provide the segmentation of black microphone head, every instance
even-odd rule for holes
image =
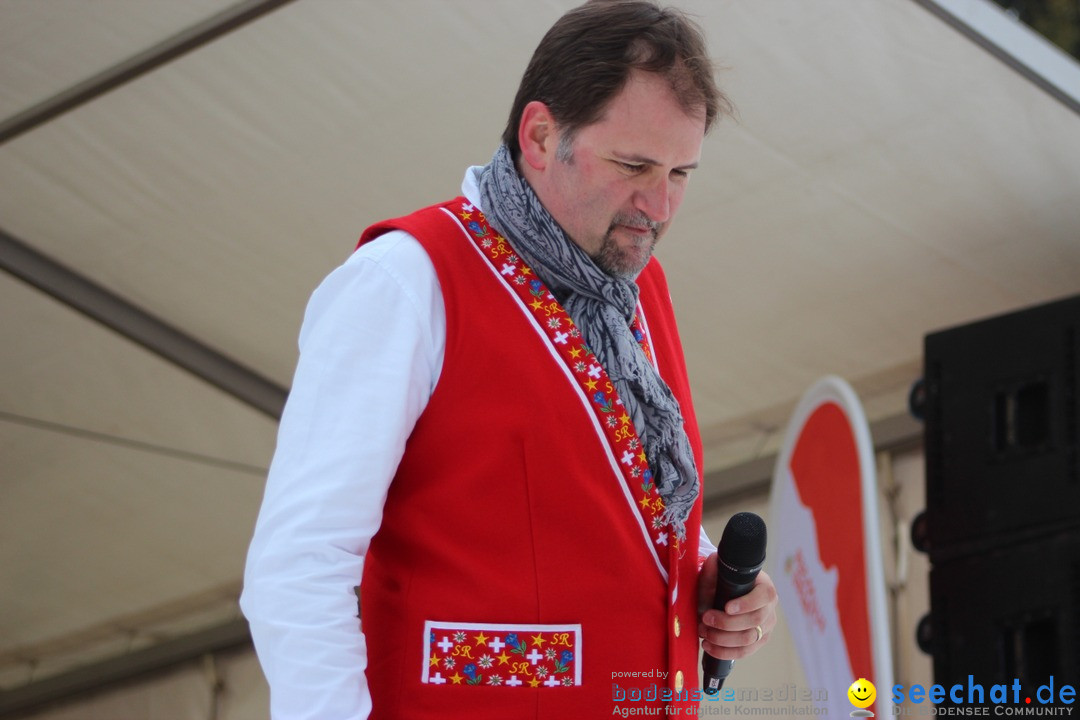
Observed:
[[[750,512],[741,512],[732,516],[724,530],[718,549],[719,560],[734,571],[742,573],[756,572],[764,564],[767,536],[765,523],[760,516]]]

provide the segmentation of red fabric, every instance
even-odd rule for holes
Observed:
[[[391,229],[405,229],[422,243],[435,265],[446,307],[447,339],[441,378],[411,437],[387,498],[382,525],[367,554],[361,590],[362,624],[368,643],[368,679],[374,707],[372,718],[559,718],[609,716],[615,706],[642,707],[648,702],[613,702],[614,687],[664,692],[680,669],[685,677],[684,697],[696,691],[698,656],[696,589],[700,499],[690,519],[681,559],[670,559],[669,574],[680,577],[676,607],[670,608],[670,594],[587,411],[557,361],[457,223],[437,206],[367,229],[361,243]],[[455,623],[582,625],[579,658],[583,681],[576,687],[493,687],[422,683],[429,645],[423,626],[428,620]],[[660,370],[681,404],[699,469],[704,459],[665,278],[654,260],[639,278],[642,304]],[[626,674],[668,672],[667,680]],[[677,640],[672,632],[676,613],[682,630]]]

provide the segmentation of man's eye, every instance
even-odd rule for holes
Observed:
[[[619,166],[628,172],[633,173],[638,173],[642,171],[645,166],[640,164],[636,164],[623,162],[618,162]]]

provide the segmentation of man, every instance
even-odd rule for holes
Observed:
[[[767,575],[726,613],[702,611],[715,588],[712,547],[700,531],[702,451],[666,282],[651,252],[678,209],[708,128],[727,102],[716,88],[699,31],[680,14],[650,2],[590,2],[566,14],[545,36],[526,71],[500,147],[489,166],[468,170],[461,198],[367,229],[357,252],[314,293],[301,332],[301,355],[249,556],[242,603],[271,689],[272,714],[280,718],[587,718],[612,715],[616,703],[686,714],[696,695],[699,647],[721,658],[741,658],[758,649],[775,624],[775,591]],[[357,623],[354,588],[360,582],[361,612]]]

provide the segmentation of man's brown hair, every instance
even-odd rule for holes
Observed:
[[[503,136],[515,160],[519,157],[518,131],[525,105],[535,100],[547,105],[560,129],[571,138],[577,130],[600,120],[608,104],[623,88],[633,69],[662,74],[666,79],[686,113],[704,111],[706,132],[720,113],[731,114],[732,104],[716,85],[713,66],[707,54],[704,36],[699,26],[676,8],[664,8],[648,0],[592,0],[566,13],[547,32],[536,49],[521,81]]]

